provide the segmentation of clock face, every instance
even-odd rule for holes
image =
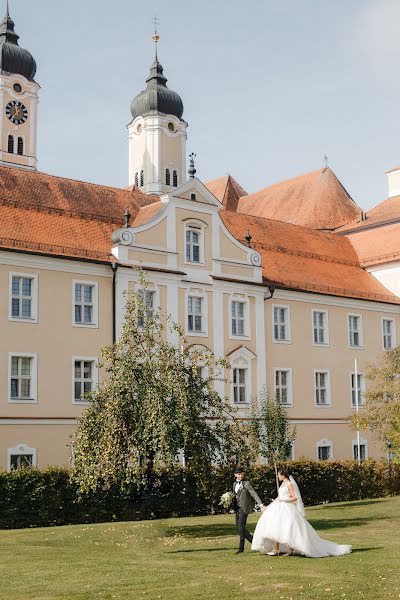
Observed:
[[[28,111],[26,107],[19,101],[13,100],[7,104],[5,111],[8,118],[11,122],[17,125],[24,123],[28,117]]]

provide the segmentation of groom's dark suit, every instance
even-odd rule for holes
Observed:
[[[251,544],[252,540],[252,535],[247,531],[246,527],[248,514],[252,513],[254,511],[255,503],[262,504],[261,500],[248,480],[244,480],[242,481],[236,481],[233,483],[234,503],[234,507],[236,515],[236,524],[240,537],[239,551],[243,551],[246,538]]]

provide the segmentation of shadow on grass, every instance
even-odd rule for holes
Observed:
[[[351,518],[339,519],[328,519],[324,520],[314,519],[310,519],[309,522],[317,531],[323,531],[337,529],[343,529],[349,527],[354,527],[366,525],[372,521],[378,521],[385,518],[383,517],[356,517],[352,519]]]
[[[211,552],[226,551],[231,550],[233,553],[234,549],[233,547],[220,547],[218,548],[206,548],[194,549],[196,548],[190,549],[169,551],[166,552],[169,553],[185,553],[204,552]]]
[[[311,508],[320,508],[339,509],[348,507],[357,508],[360,506],[369,506],[373,504],[382,504],[382,500],[385,500],[386,498],[381,499],[361,500],[357,500],[349,502],[343,502],[339,504],[334,506],[330,504],[319,505],[310,507]]]

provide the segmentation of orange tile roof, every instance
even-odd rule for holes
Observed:
[[[138,212],[135,218],[131,224],[132,227],[137,227],[148,222],[154,218],[162,209],[166,207],[166,204],[160,201],[158,201],[141,208]]]
[[[207,182],[205,185],[214,196],[223,204],[225,209],[230,210],[236,210],[240,198],[247,195],[247,193],[231,175],[229,175]]]
[[[360,209],[353,200],[330,168],[324,168],[292,179],[275,184],[260,191],[240,199],[238,205],[238,212],[287,222],[315,229],[331,230],[357,218],[360,213]]]
[[[252,237],[251,246],[263,256],[263,276],[266,281],[274,283],[281,287],[330,295],[363,299],[400,304],[400,299],[393,295],[370,274],[360,266],[356,252],[348,239],[333,233],[321,232],[290,224],[222,210],[220,214],[225,225],[234,237],[245,244],[244,236],[248,230]]]
[[[396,261],[400,260],[400,222],[395,223],[389,223],[382,226],[378,225],[372,227],[356,230],[346,233],[346,237],[351,243],[357,253],[361,266],[366,267]]]

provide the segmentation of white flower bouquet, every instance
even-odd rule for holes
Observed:
[[[223,493],[220,500],[219,505],[223,506],[223,508],[228,509],[230,508],[234,498],[234,496],[233,492],[226,492],[224,493]]]

